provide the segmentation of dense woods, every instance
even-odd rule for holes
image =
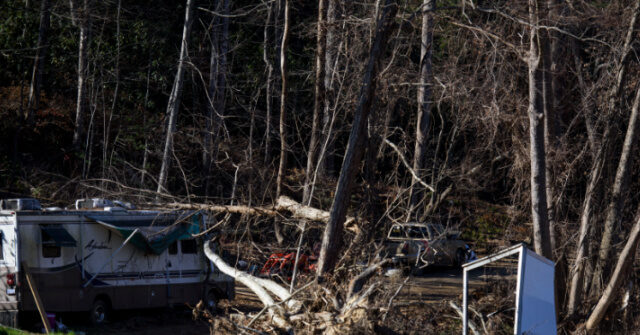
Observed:
[[[96,196],[118,198],[138,203],[237,205],[274,209],[280,195],[330,213],[320,233],[309,234],[308,229],[273,215],[260,220],[236,217],[237,229],[253,231],[242,239],[268,239],[293,248],[308,240],[322,242],[317,277],[338,280],[345,269],[336,266],[345,255],[367,255],[393,222],[430,221],[459,226],[472,246],[486,229],[508,244],[522,231],[534,251],[556,262],[557,308],[562,332],[636,329],[638,322],[640,289],[635,271],[640,225],[638,122],[640,99],[639,28],[640,0],[580,1],[549,0],[505,1],[414,0],[398,1],[185,0],[177,1],[8,0],[0,2],[0,188],[3,197],[30,196],[52,206],[64,206],[76,198]],[[346,218],[358,218],[354,231],[343,229]],[[623,304],[624,295],[632,296],[630,304]]]

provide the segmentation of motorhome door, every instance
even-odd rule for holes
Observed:
[[[198,253],[198,247],[195,239],[186,239],[184,240],[180,240],[180,254],[181,274],[185,277],[189,276],[193,276],[195,272],[199,272],[201,268]]]
[[[17,310],[17,296],[16,292],[18,276],[17,277],[18,251],[16,216],[15,215],[0,215],[0,310],[4,311],[13,310]]]

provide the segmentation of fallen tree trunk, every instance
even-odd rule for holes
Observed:
[[[462,309],[456,304],[452,301],[449,301],[449,305],[455,310],[462,320],[463,317],[464,319],[464,315]],[[469,321],[469,328],[470,328],[473,335],[480,335],[480,334],[477,327],[470,319]]]
[[[636,221],[630,233],[627,241],[617,260],[613,274],[593,311],[586,322],[586,327],[587,333],[593,333],[597,328],[600,322],[604,317],[611,303],[616,299],[620,286],[627,277],[629,273],[628,269],[633,262],[640,237],[640,207],[635,218]]]
[[[291,313],[297,313],[302,306],[301,302],[291,299],[291,293],[287,289],[283,287],[271,280],[255,277],[252,276],[252,279],[256,281],[261,286],[277,296],[280,299],[285,302]]]
[[[280,212],[285,211],[291,213],[294,218],[306,219],[307,220],[327,223],[329,219],[330,213],[326,211],[312,207],[303,205],[286,196],[280,196],[275,207],[276,211]],[[357,221],[355,217],[346,217],[345,226],[350,230],[358,234],[359,229],[355,224]]]
[[[239,205],[216,205],[204,204],[190,203],[192,204],[184,203],[179,203],[174,202],[170,203],[164,203],[160,204],[148,203],[143,205],[153,207],[167,207],[175,209],[192,210],[205,210],[213,212],[237,214],[258,215],[277,216],[278,212],[272,209],[261,207],[254,207]]]
[[[275,216],[281,215],[282,212],[288,212],[295,218],[303,219],[320,222],[328,222],[330,212],[312,207],[303,205],[296,201],[286,196],[280,196],[275,206],[271,208],[265,207],[254,207],[239,205],[220,205],[193,203],[180,203],[176,202],[166,203],[145,203],[144,206],[158,208],[158,207],[187,210],[205,210],[213,212],[222,213]],[[356,217],[347,217],[345,224],[348,226],[354,226],[357,221]]]
[[[357,276],[352,279],[349,284],[347,292],[347,299],[351,298],[354,295],[360,292],[365,284],[369,278],[375,274],[378,270],[390,262],[392,260],[387,258],[375,264],[370,266]]]
[[[291,327],[288,321],[284,317],[283,309],[275,303],[273,299],[269,294],[266,289],[274,289],[278,284],[272,282],[267,285],[267,287],[263,286],[267,280],[254,277],[243,271],[238,270],[230,266],[223,261],[221,257],[214,253],[211,249],[208,243],[204,243],[204,250],[206,257],[216,265],[220,271],[232,277],[249,288],[260,300],[267,308],[270,316],[276,325],[281,328],[290,329]],[[278,292],[271,291],[275,294],[279,296],[277,292],[282,293],[283,291],[276,289],[274,290]],[[289,300],[294,303],[298,303],[294,300]],[[281,287],[282,290],[286,291],[287,290]]]

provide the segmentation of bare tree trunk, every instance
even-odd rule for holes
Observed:
[[[281,35],[280,54],[281,85],[280,108],[279,130],[280,134],[280,158],[276,183],[276,195],[278,198],[281,194],[287,155],[286,148],[286,100],[287,96],[286,83],[286,49],[288,41],[289,25],[289,0],[284,0],[285,2],[283,30]],[[281,223],[278,217],[274,219],[274,232],[277,243],[280,247],[284,242],[284,237],[282,234]],[[277,42],[278,21],[282,0],[279,0],[276,13],[274,32],[276,36],[275,39]],[[273,45],[277,45],[276,41]],[[267,122],[270,122],[270,118]]]
[[[529,17],[531,25],[530,38],[530,46],[528,64],[529,90],[529,106],[528,111],[530,124],[529,128],[530,132],[531,187],[532,216],[535,252],[547,258],[553,259],[551,248],[547,207],[546,186],[546,169],[544,135],[544,110],[541,63],[540,38],[537,26],[538,22],[538,9],[537,0],[529,0]]]
[[[628,61],[632,48],[633,36],[638,17],[640,13],[640,2],[635,2],[633,12],[625,38],[625,41],[623,45],[621,57],[617,65],[618,69],[616,76],[616,79],[613,91],[611,93],[609,106],[613,109],[616,104],[616,99],[618,99],[621,93],[624,80],[626,76],[626,65]]]
[[[631,162],[629,158],[630,152],[635,140],[637,117],[638,102],[640,91],[638,91],[634,102],[622,151],[615,178],[610,201],[607,211],[604,228],[599,250],[599,255],[595,265],[591,286],[593,291],[600,291],[602,283],[605,281],[604,272],[611,250],[613,231],[619,223],[624,203],[624,199],[623,195],[627,187],[627,180],[629,176],[629,166]],[[617,101],[622,91],[622,87],[626,71],[626,63],[630,53],[633,33],[636,25],[638,15],[640,11],[640,1],[635,3],[634,13],[631,19],[625,40],[616,78],[616,83],[610,97],[610,112],[614,111],[617,105]]]
[[[280,161],[278,171],[276,196],[280,196],[282,189],[282,185],[287,162],[286,123],[287,78],[287,72],[286,51],[289,35],[289,27],[290,21],[289,16],[289,9],[290,7],[289,0],[285,0],[284,24],[280,54],[280,67],[282,80],[280,104],[280,118],[279,122],[280,138]]]
[[[604,162],[602,158],[604,144],[602,144],[598,154],[594,159],[591,171],[591,175],[585,193],[580,220],[580,227],[576,254],[571,273],[571,280],[567,308],[567,316],[570,317],[575,314],[581,303],[583,292],[583,286],[585,271],[585,264],[588,259],[589,237],[590,223],[594,194]]]
[[[211,48],[210,55],[210,60],[208,96],[206,117],[205,124],[205,132],[203,142],[203,177],[207,180],[209,179],[208,175],[210,170],[212,151],[213,151],[212,142],[214,124],[217,120],[215,106],[216,108],[216,99],[218,71],[219,45],[219,17],[214,15],[210,24],[210,44]],[[218,1],[215,8],[217,13],[219,10],[220,1]],[[205,193],[207,193],[207,182],[205,182]]]
[[[549,146],[556,146],[559,133],[559,117],[558,113],[561,88],[558,78],[558,73],[560,65],[560,55],[561,35],[553,30],[548,30],[541,35],[543,47],[544,67],[544,82],[543,80],[544,90],[545,120],[544,124],[545,130],[545,140]],[[548,12],[547,15],[548,26],[556,26],[558,22],[561,22],[560,11],[561,2],[558,0],[547,0],[546,8]]]
[[[77,13],[72,13],[72,16],[76,18],[75,20],[79,25],[80,31],[78,53],[78,71],[76,115],[73,138],[73,147],[80,150],[82,138],[84,134],[84,116],[86,108],[86,85],[88,74],[88,65],[87,55],[89,46],[90,10],[91,0],[83,0],[83,9],[77,9]]]
[[[416,131],[416,138],[413,161],[413,170],[417,172],[421,177],[426,167],[426,157],[429,140],[428,136],[430,125],[431,92],[433,71],[432,70],[432,58],[433,30],[434,22],[432,12],[435,7],[435,0],[424,0],[423,5],[423,11],[421,41],[420,76],[419,74],[420,85],[418,86],[417,101],[418,107]],[[418,205],[422,202],[425,192],[423,188],[414,176],[412,180],[410,195],[410,203],[408,217],[413,217],[416,211]]]
[[[226,103],[226,97],[227,61],[227,56],[229,52],[229,22],[230,0],[223,0],[224,3],[222,12],[224,16],[222,19],[222,36],[220,46],[220,57],[218,77],[217,91],[216,95],[217,101],[216,111],[218,112],[217,119],[214,130],[214,144],[213,159],[217,159],[217,141],[221,138],[220,133],[222,130],[226,129],[224,124],[225,120],[224,119]]]
[[[547,159],[546,166],[546,194],[551,248],[554,253],[556,246],[555,221],[553,187],[554,182],[553,173],[553,150],[556,146],[556,138],[557,134],[555,124],[557,111],[554,107],[555,99],[552,84],[554,76],[552,72],[552,62],[557,61],[553,58],[557,56],[557,51],[552,46],[554,38],[557,38],[552,31],[544,31],[539,34],[540,46],[540,50],[542,57],[542,63],[543,81],[542,79],[543,91],[544,121],[544,135],[546,154]],[[555,9],[555,0],[547,0],[547,18],[555,17],[553,9]],[[553,24],[548,21],[547,25]]]
[[[148,111],[149,87],[151,69],[152,63],[150,54],[146,79],[146,87],[144,99],[143,122],[143,128],[146,133],[147,125],[147,119],[146,115]],[[145,142],[144,146],[143,159],[141,168],[140,185],[139,183],[141,189],[145,189],[145,179],[147,172],[147,163],[149,150],[148,149],[149,136],[148,133],[145,137]]]
[[[324,84],[325,76],[326,46],[326,26],[325,9],[327,0],[319,0],[318,5],[317,40],[315,70],[315,90],[314,107],[312,119],[312,126],[306,170],[305,182],[303,192],[303,203],[309,205],[311,200],[311,184],[314,180],[313,175],[317,161],[319,142],[319,124],[320,112],[325,101],[325,88]]]
[[[631,171],[630,167],[632,162],[631,155],[635,142],[638,125],[638,111],[640,103],[640,87],[636,93],[620,158],[617,169],[611,196],[611,200],[608,206],[603,235],[600,246],[599,252],[599,256],[594,273],[593,284],[598,287],[597,281],[604,281],[603,277],[605,265],[609,260],[609,256],[611,252],[613,231],[620,224],[624,203],[627,196],[628,181]]]
[[[110,113],[107,121],[103,121],[104,128],[103,135],[103,144],[102,167],[102,179],[108,179],[106,173],[107,169],[109,142],[110,144],[110,133],[113,116],[116,111],[117,100],[119,92],[120,82],[119,83],[120,75],[120,22],[121,4],[121,0],[118,0],[116,16],[116,55],[114,72],[115,80],[115,85],[112,102]],[[106,108],[104,112],[106,115]]]
[[[160,174],[158,180],[158,186],[157,191],[158,193],[166,191],[166,186],[169,168],[171,161],[171,154],[173,150],[173,136],[176,129],[176,123],[183,83],[184,71],[184,66],[188,56],[188,41],[190,34],[192,19],[193,4],[194,0],[186,0],[185,17],[181,45],[180,55],[177,70],[172,89],[168,102],[167,109],[168,122],[166,132],[166,138]]]
[[[263,58],[267,71],[267,78],[265,91],[266,111],[265,122],[266,126],[265,133],[265,149],[264,160],[265,166],[270,160],[271,121],[272,115],[272,95],[273,73],[273,66],[268,53],[271,48],[269,41],[269,27],[271,23],[271,19],[273,10],[273,2],[269,2],[267,9],[267,17],[263,34]]]
[[[41,5],[39,30],[36,54],[34,62],[28,101],[26,118],[28,121],[33,119],[33,112],[39,108],[40,94],[42,83],[42,76],[48,48],[48,32],[50,25],[50,0],[43,0]]]
[[[339,0],[328,0],[328,4],[326,22],[326,40],[324,82],[324,86],[325,92],[324,96],[322,137],[326,140],[326,144],[323,148],[324,152],[319,152],[318,169],[318,173],[323,174],[333,174],[334,156],[333,157],[334,146],[334,142],[331,135],[331,120],[332,118],[331,107],[336,98],[333,82],[336,64],[338,48],[336,46],[336,35],[339,12]]]
[[[586,330],[591,333],[596,329],[610,306],[617,296],[621,285],[629,274],[629,268],[633,263],[640,238],[640,207],[635,218],[635,223],[630,233],[626,243],[617,260],[613,274],[606,287],[596,306],[586,322]]]
[[[379,60],[386,47],[388,36],[393,28],[393,20],[397,11],[396,1],[386,0],[383,11],[377,22],[375,38],[370,50],[368,62],[364,76],[358,103],[348,144],[330,213],[329,219],[323,235],[323,240],[317,267],[317,275],[322,276],[332,271],[335,265],[342,238],[342,232],[350,197],[351,187],[362,157],[368,116],[373,102]]]
[[[216,12],[221,13],[223,17],[216,16],[212,19],[210,32],[211,38],[210,70],[209,76],[208,99],[204,141],[203,160],[203,169],[205,194],[208,194],[210,178],[209,176],[212,162],[217,157],[217,142],[220,137],[220,131],[222,127],[225,105],[226,77],[226,69],[228,46],[228,26],[229,0],[219,0],[216,4]]]

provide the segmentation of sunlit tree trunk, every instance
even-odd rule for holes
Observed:
[[[435,0],[424,0],[423,5],[421,40],[421,51],[419,77],[420,84],[418,87],[417,100],[418,110],[417,115],[416,138],[413,161],[413,169],[421,176],[424,174],[426,166],[426,157],[429,140],[430,117],[432,81],[432,61],[433,27],[434,23],[432,12],[435,6]],[[412,180],[409,213],[409,218],[414,215],[418,205],[423,201],[425,191],[414,176]]]
[[[609,307],[617,297],[620,290],[621,285],[629,275],[630,269],[633,263],[640,238],[640,217],[638,209],[635,218],[635,222],[629,234],[624,247],[620,254],[616,259],[616,264],[614,268],[613,273],[602,295],[586,322],[586,329],[588,333],[595,331],[604,317]]]
[[[82,137],[84,134],[84,115],[86,112],[86,86],[88,74],[88,65],[87,55],[89,46],[90,22],[90,12],[91,0],[83,0],[83,5],[80,9],[76,4],[72,9],[72,16],[74,20],[79,26],[80,30],[78,52],[78,68],[77,91],[76,114],[73,138],[73,147],[79,150],[81,146]]]
[[[585,265],[588,260],[589,240],[589,232],[591,229],[591,221],[592,207],[596,186],[600,176],[604,161],[602,159],[604,144],[603,143],[592,165],[591,173],[585,194],[582,207],[582,212],[580,218],[580,225],[577,244],[577,249],[571,272],[571,279],[570,283],[567,307],[567,316],[573,316],[580,306],[582,300],[585,271]]]
[[[266,109],[265,122],[265,146],[264,163],[266,164],[271,160],[270,153],[271,129],[272,107],[272,96],[273,74],[273,65],[268,52],[271,48],[271,44],[269,40],[269,29],[270,27],[273,9],[273,2],[268,2],[267,13],[267,17],[263,33],[263,62],[265,63],[267,74],[265,92]]]
[[[324,90],[325,88],[322,124],[322,137],[326,143],[319,154],[317,170],[319,174],[333,174],[334,156],[334,141],[331,128],[332,112],[332,106],[337,98],[334,86],[334,78],[337,64],[336,64],[338,49],[336,36],[338,31],[337,27],[340,8],[339,0],[328,0],[328,4],[326,20],[326,39],[324,81]]]
[[[553,173],[553,150],[556,146],[557,128],[557,110],[555,93],[553,85],[555,76],[554,69],[557,65],[557,40],[558,36],[552,31],[542,31],[540,34],[540,46],[542,57],[543,87],[544,115],[544,136],[547,161],[546,164],[546,189],[547,205],[550,235],[550,241],[552,250],[556,249],[555,218],[554,194],[553,187],[554,182]],[[547,19],[556,18],[557,7],[556,0],[547,0]],[[547,25],[553,24],[549,19]]]
[[[529,0],[530,44],[528,59],[529,97],[529,103],[528,112],[529,116],[530,148],[531,180],[531,196],[534,245],[536,253],[553,260],[551,248],[547,207],[546,186],[546,164],[544,138],[544,109],[543,96],[542,58],[540,50],[540,38],[537,26],[538,22],[538,5],[536,0]]]
[[[629,177],[631,160],[630,157],[632,147],[636,136],[637,110],[636,101],[634,104],[629,122],[625,139],[617,169],[604,226],[604,230],[600,244],[598,257],[593,274],[592,283],[592,290],[596,292],[600,291],[601,285],[604,281],[606,264],[609,262],[609,257],[611,252],[614,229],[619,225],[621,219],[621,215],[626,195],[627,181]],[[640,13],[640,1],[636,1],[631,19],[622,50],[622,55],[618,65],[618,71],[616,75],[616,81],[609,102],[610,113],[613,113],[618,105],[618,100],[623,89],[623,84],[626,73],[626,64],[631,53],[634,30],[637,23],[638,14]]]
[[[37,47],[33,68],[27,108],[28,115],[26,117],[27,120],[32,120],[33,116],[33,112],[39,108],[40,94],[42,83],[42,76],[46,59],[48,47],[48,32],[50,25],[50,0],[43,0],[41,5],[39,29]]]
[[[326,28],[325,9],[327,0],[319,0],[318,5],[317,40],[315,64],[315,93],[311,135],[307,160],[305,183],[303,191],[303,204],[309,205],[310,201],[314,170],[317,163],[318,152],[320,139],[319,133],[320,123],[320,115],[325,99],[325,89],[324,85],[326,50]]]
[[[205,180],[205,194],[208,194],[210,178],[209,176],[212,162],[216,158],[217,152],[217,142],[220,137],[220,131],[222,127],[225,105],[226,83],[226,73],[228,46],[228,33],[229,21],[228,17],[229,9],[229,0],[219,0],[216,4],[216,12],[221,13],[222,17],[215,15],[211,23],[210,35],[211,41],[210,65],[206,123],[205,128],[203,159],[203,173]]]
[[[184,73],[185,69],[185,65],[188,55],[188,41],[190,34],[192,19],[193,4],[194,0],[186,0],[185,16],[179,60],[177,70],[172,89],[167,106],[167,111],[168,121],[166,131],[165,145],[163,155],[161,168],[158,180],[158,184],[157,193],[166,192],[166,186],[173,148],[173,138],[176,127],[177,116],[180,104],[180,99],[182,91]]]
[[[282,191],[283,181],[287,160],[287,144],[286,139],[287,135],[286,130],[286,118],[287,96],[287,69],[286,52],[289,35],[290,16],[289,11],[290,7],[289,0],[285,0],[285,5],[284,24],[280,54],[280,66],[282,86],[281,86],[280,109],[280,118],[279,122],[280,138],[280,159],[277,177],[277,185],[276,196],[280,195]]]

